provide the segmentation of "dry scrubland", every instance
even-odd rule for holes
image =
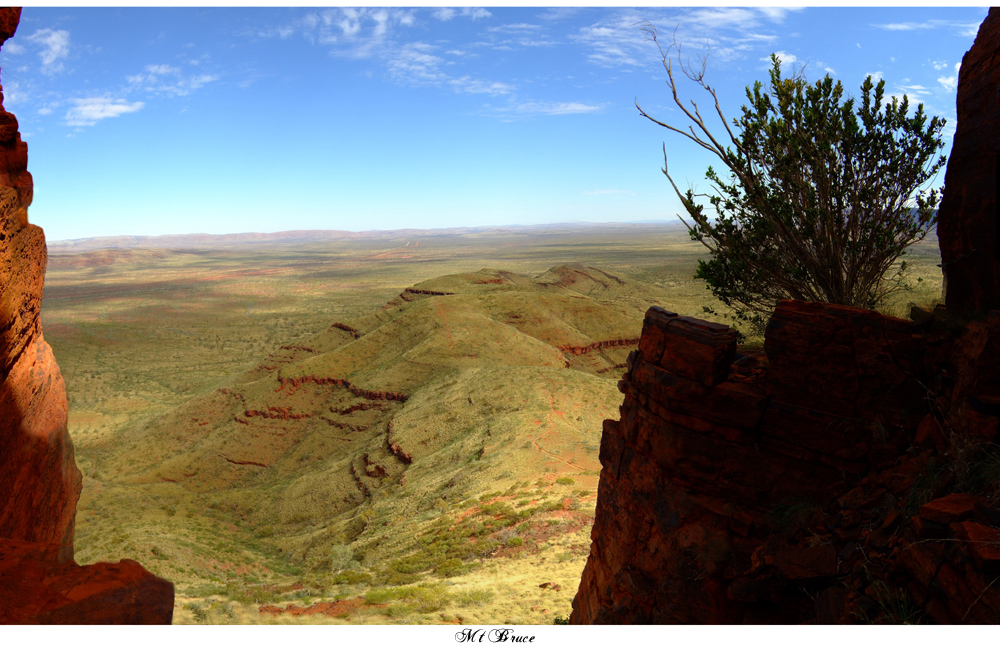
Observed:
[[[617,417],[617,381],[647,306],[657,303],[686,315],[703,316],[704,305],[723,310],[692,272],[705,250],[683,231],[653,224],[459,233],[407,232],[405,237],[191,249],[134,249],[50,254],[42,312],[44,331],[68,383],[70,429],[85,484],[77,515],[76,558],[81,563],[132,558],[177,584],[176,623],[549,623],[568,616],[587,554],[600,466],[597,457],[603,418]],[[930,237],[908,258],[924,281],[890,308],[901,316],[908,301],[930,304],[942,293],[937,240]],[[623,345],[585,349],[612,340]]]

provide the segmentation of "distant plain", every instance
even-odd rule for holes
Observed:
[[[622,397],[616,387],[632,344],[607,344],[638,339],[645,309],[654,303],[683,314],[720,321],[703,308],[728,312],[692,274],[707,251],[681,228],[651,224],[389,232],[315,241],[170,241],[171,246],[88,249],[86,245],[51,245],[42,310],[44,337],[51,344],[67,384],[70,430],[85,483],[77,514],[76,558],[81,564],[131,558],[176,584],[175,623],[550,623],[567,616],[588,553],[600,464],[597,457],[603,418],[617,418]],[[907,257],[921,283],[886,309],[905,317],[908,302],[931,304],[942,294],[937,241],[932,234]],[[379,399],[374,393],[405,394],[405,400]]]

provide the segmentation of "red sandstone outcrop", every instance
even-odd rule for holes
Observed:
[[[330,384],[347,388],[355,396],[370,400],[383,400],[404,402],[410,397],[406,394],[396,392],[364,389],[353,385],[349,380],[342,378],[319,377],[311,375],[292,378],[278,377],[280,385],[277,391],[288,388],[292,393],[304,384],[309,383],[320,385]]]
[[[1000,249],[996,230],[997,188],[1000,166],[1000,97],[995,90],[1000,84],[1000,9],[992,7],[980,28],[974,44],[962,59],[957,96],[957,127],[945,177],[946,192],[940,205],[938,231],[947,291],[947,308],[952,311],[987,311],[1000,307]]]
[[[28,223],[27,209],[33,199],[33,183],[27,168],[27,145],[21,140],[15,116],[3,109],[0,87],[0,415],[0,604],[0,623],[52,623],[85,624],[130,623],[171,623],[174,587],[130,560],[79,567],[73,560],[74,519],[81,490],[81,475],[74,461],[73,446],[67,430],[67,397],[59,368],[41,333],[40,311],[47,254],[43,230]],[[0,45],[15,33],[20,15],[20,8],[0,8]]]
[[[256,410],[248,409],[244,411],[244,415],[248,418],[253,417],[260,417],[269,419],[292,420],[311,418],[313,414],[307,413],[292,413],[290,407],[283,407],[269,406],[267,410]]]
[[[605,420],[600,452],[602,466],[592,547],[570,618],[573,623],[770,623],[932,620],[936,622],[1000,622],[1000,593],[989,589],[1000,555],[992,542],[1000,537],[997,483],[980,483],[972,476],[979,463],[1000,460],[992,453],[1000,412],[1000,312],[957,330],[933,319],[921,325],[854,308],[786,300],[778,306],[766,331],[766,367],[742,367],[736,358],[734,334],[726,327],[681,317],[654,306],[647,313],[639,348],[629,356],[628,371],[619,386],[625,395],[620,422]],[[912,619],[892,616],[894,605],[912,610]],[[937,428],[942,446],[925,430]]]
[[[0,538],[0,624],[154,624],[169,623],[173,613],[173,586],[170,582],[153,576],[134,560],[123,560],[115,564],[78,565],[72,561],[58,562],[57,545],[32,543]]]
[[[582,346],[576,346],[568,344],[559,347],[560,352],[567,353],[574,356],[587,354],[594,351],[611,348],[627,347],[637,345],[640,339],[617,339],[598,341]]]
[[[4,274],[0,286],[0,409],[5,413],[0,420],[0,457],[5,465],[0,470],[0,491],[5,494],[0,504],[0,536],[24,541],[61,544],[60,556],[64,559],[72,558],[75,508],[81,489],[81,475],[74,462],[72,443],[67,432],[67,402],[63,380],[48,345],[41,336],[40,311],[47,254],[43,230],[27,223],[27,208],[31,201],[31,178],[27,171],[27,146],[21,141],[14,116],[3,110],[0,89],[0,270]],[[16,30],[20,8],[0,10],[0,38],[6,41]]]

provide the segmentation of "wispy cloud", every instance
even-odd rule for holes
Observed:
[[[23,53],[26,51],[24,47],[14,42],[6,42],[3,47],[3,52],[7,54],[11,54],[18,55]]]
[[[512,85],[499,82],[495,82],[485,81],[467,76],[457,78],[449,79],[448,84],[454,89],[459,92],[478,94],[503,95],[510,94],[514,88]]]
[[[165,64],[146,65],[143,73],[128,76],[127,80],[134,89],[141,89],[148,92],[173,96],[187,96],[192,92],[220,78],[218,75],[208,74],[201,74],[185,76],[179,68]]]
[[[389,77],[401,85],[434,86],[449,88],[458,93],[504,95],[513,92],[513,86],[508,83],[483,79],[474,75],[445,72],[445,66],[457,65],[454,59],[469,56],[466,50],[418,41],[408,41],[406,28],[416,25],[416,9],[337,8],[310,12],[288,25],[275,30],[257,32],[258,36],[286,38],[297,33],[311,43],[330,47],[330,55],[372,60],[383,65]],[[429,10],[431,18],[441,21],[449,21],[460,17],[476,21],[492,17],[492,13],[485,9],[472,7],[456,8],[442,7]],[[531,45],[539,46],[547,43],[537,42]]]
[[[538,15],[538,18],[547,21],[557,21],[571,17],[586,9],[583,7],[553,7],[555,8],[550,8]]]
[[[400,26],[411,26],[415,24],[415,9],[353,8],[346,7],[312,11],[288,24],[267,30],[257,31],[258,36],[288,38],[297,33],[310,42],[335,46],[331,53],[356,58],[368,58],[382,52],[391,40],[393,30]],[[438,9],[439,19],[449,19],[457,15],[466,15],[465,9],[460,11]],[[470,9],[470,17],[480,16],[475,11]]]
[[[514,34],[535,33],[543,28],[539,25],[524,23],[517,23],[513,24],[508,24],[490,27],[486,31],[497,33],[510,33]]]
[[[41,46],[40,58],[42,63],[42,73],[48,75],[56,74],[64,69],[63,60],[69,56],[70,48],[70,35],[67,30],[39,29],[27,38],[28,41]]]
[[[676,40],[687,48],[707,49],[713,57],[724,62],[744,57],[748,52],[759,48],[760,44],[777,41],[777,34],[767,32],[782,22],[789,12],[797,9],[741,7],[732,8],[702,7],[691,9],[665,10],[656,15],[623,12],[579,30],[574,39],[590,47],[589,60],[601,66],[610,67],[648,65],[651,59],[650,45],[644,41],[639,29],[647,21],[661,30],[660,39],[668,45],[676,26]]]
[[[403,46],[393,54],[388,62],[388,72],[396,81],[406,81],[420,83],[439,83],[448,77],[439,69],[444,59],[431,53],[437,48],[432,45],[418,41]]]
[[[434,85],[452,88],[455,92],[479,94],[504,95],[512,92],[513,86],[509,84],[476,78],[469,75],[453,76],[446,73],[441,69],[446,60],[434,53],[439,47],[418,41],[403,46],[392,53],[387,62],[387,68],[391,77],[399,83],[414,85]]]
[[[444,7],[433,10],[432,16],[441,21],[448,21],[458,16],[470,18],[473,20],[478,20],[491,17],[492,13],[483,8],[464,7],[460,9]]]
[[[74,99],[69,100],[74,105],[66,112],[65,121],[67,125],[80,127],[93,125],[102,119],[117,117],[123,114],[134,112],[143,108],[145,104],[140,101],[129,103],[123,99],[114,99],[106,97],[96,97],[92,98]]]
[[[604,107],[600,105],[592,105],[576,102],[547,102],[529,101],[517,104],[513,107],[512,111],[518,114],[525,115],[561,115],[588,113],[601,110]]]
[[[952,30],[964,37],[973,38],[977,35],[980,24],[949,20],[934,19],[921,22],[908,22],[881,24],[876,24],[871,26],[885,30],[894,31],[919,31],[945,29]]]
[[[961,62],[959,62],[954,65],[954,74],[946,77],[944,76],[937,78],[937,81],[943,86],[946,91],[951,92],[957,88],[958,74],[961,66]],[[940,69],[936,64],[934,69]]]
[[[897,87],[909,95],[919,97],[925,96],[930,94],[929,90],[924,86],[917,84],[912,84],[908,85],[901,85]]]

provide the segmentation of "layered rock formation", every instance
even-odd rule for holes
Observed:
[[[0,473],[0,491],[10,494],[0,503],[0,536],[27,541],[60,544],[62,558],[71,558],[76,503],[80,493],[81,475],[74,462],[72,444],[66,431],[67,403],[63,381],[50,349],[42,337],[40,313],[46,255],[44,235],[41,229],[27,223],[27,210],[32,198],[31,177],[27,170],[27,145],[21,141],[14,115],[2,109],[2,96],[0,92],[0,263],[5,279],[0,286],[0,407],[5,414],[0,421],[0,456],[4,461],[4,469]],[[15,31],[20,9],[5,9],[0,14],[0,38],[9,37]]]
[[[1000,456],[990,451],[1000,419],[1000,314],[960,329],[946,324],[940,315],[921,325],[862,310],[826,304],[785,301],[776,309],[766,333],[765,358],[737,357],[734,334],[726,327],[650,308],[639,345],[619,386],[625,396],[620,422],[606,420],[600,453],[602,467],[592,549],[570,619],[576,623],[892,622],[921,619],[943,622],[1000,622],[1000,592],[989,587],[999,566],[1000,510],[995,479]],[[896,617],[905,608],[912,618]]]
[[[81,567],[72,562],[75,510],[81,489],[81,475],[75,463],[72,443],[67,431],[67,401],[64,383],[51,350],[41,334],[40,310],[47,255],[43,230],[28,223],[27,210],[33,198],[32,178],[27,169],[27,145],[21,140],[15,116],[3,109],[0,87],[0,414],[0,536],[0,622],[60,622],[64,623],[171,622],[173,602],[173,586],[130,561]],[[0,13],[0,45],[14,34],[20,17],[20,8],[1,8]]]
[[[953,311],[987,311],[1000,307],[1000,248],[998,244],[997,186],[1000,181],[1000,95],[995,91],[1000,85],[1000,9],[992,8],[980,28],[973,46],[963,58],[959,76],[957,103],[957,128],[945,178],[946,191],[940,206],[938,231],[947,290],[947,307]]]

